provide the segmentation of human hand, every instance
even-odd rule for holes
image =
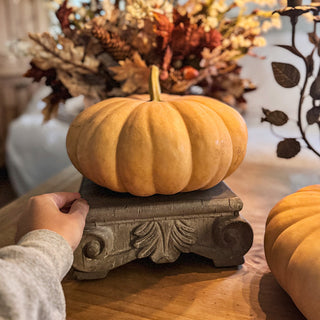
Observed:
[[[32,230],[45,229],[53,231],[61,235],[69,244],[74,251],[79,244],[83,233],[86,217],[89,210],[89,207],[86,200],[82,199],[79,193],[63,192],[44,194],[30,198],[26,209],[20,217],[17,228],[16,241],[17,241],[24,235]]]

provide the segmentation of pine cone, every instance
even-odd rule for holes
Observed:
[[[99,40],[102,46],[106,51],[108,53],[117,61],[126,59],[127,58],[132,56],[132,52],[131,47],[122,40],[121,39],[118,35],[114,34],[112,34],[106,30],[102,27],[97,25],[93,25],[92,29],[92,33],[95,38]]]

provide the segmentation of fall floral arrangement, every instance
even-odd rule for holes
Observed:
[[[44,99],[46,106],[43,111],[46,121],[56,114],[59,104],[72,97],[82,95],[92,101],[96,101],[115,96],[124,96],[136,93],[146,93],[148,89],[148,79],[151,65],[157,65],[160,69],[160,81],[163,92],[175,94],[198,93],[219,99],[243,112],[246,104],[244,93],[255,88],[250,80],[241,78],[238,60],[246,54],[254,55],[253,48],[265,45],[265,38],[260,34],[274,26],[280,26],[279,17],[261,6],[276,5],[276,0],[190,0],[182,4],[166,0],[89,1],[78,7],[69,5],[66,0],[60,3],[56,13],[62,32],[56,37],[48,32],[28,35],[33,43],[30,49],[32,56],[31,67],[25,75],[39,81],[45,77],[46,84],[52,88],[52,93]],[[259,7],[249,11],[248,6],[249,2],[256,2]]]

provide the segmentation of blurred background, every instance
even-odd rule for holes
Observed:
[[[67,156],[65,148],[65,138],[70,122],[83,106],[83,97],[70,99],[60,110],[57,119],[51,120],[47,124],[42,124],[43,117],[41,113],[44,103],[40,100],[48,95],[48,88],[42,83],[33,83],[22,75],[28,70],[30,58],[23,55],[23,44],[19,44],[19,39],[27,39],[27,32],[40,32],[47,31],[54,32],[57,24],[51,5],[52,1],[40,0],[0,0],[0,142],[0,207],[56,174],[71,164]],[[319,160],[316,156],[307,150],[299,154],[292,160],[280,159],[276,157],[276,146],[279,139],[272,133],[269,126],[259,122],[262,116],[261,108],[280,109],[284,110],[289,114],[295,113],[300,91],[295,88],[285,91],[276,83],[272,74],[271,61],[288,62],[288,53],[274,44],[290,44],[290,28],[287,17],[282,17],[283,25],[281,29],[269,31],[265,36],[268,42],[267,46],[257,49],[255,53],[266,58],[262,59],[246,56],[241,61],[243,77],[248,78],[257,86],[256,90],[245,95],[248,102],[246,111],[243,115],[248,125],[249,139],[247,159],[254,162],[264,162],[295,167],[302,164],[309,165],[317,165]],[[298,24],[298,43],[307,53],[310,45],[305,34],[312,25],[306,20]],[[301,61],[293,59],[293,64],[299,68]],[[285,130],[297,130],[289,125]],[[77,4],[82,1],[68,1],[72,4]],[[317,139],[316,134],[309,132]]]
[[[50,22],[46,5],[43,0],[0,0],[0,21],[1,21],[0,34],[0,131],[0,206],[15,198],[16,193],[10,183],[5,160],[6,156],[5,146],[9,127],[12,121],[21,115],[25,110],[29,101],[39,86],[31,83],[30,79],[23,78],[22,74],[27,70],[28,60],[26,57],[18,59],[14,56],[10,49],[10,45],[19,39],[26,38],[28,31],[38,32],[47,30],[49,26]]]
[[[0,206],[2,206],[53,175],[69,164],[64,147],[64,140],[70,119],[61,114],[60,119],[53,120],[46,125],[42,125],[41,109],[45,106],[41,99],[45,97],[50,90],[42,83],[32,83],[31,79],[22,76],[29,68],[30,57],[24,56],[24,43],[19,41],[27,39],[28,31],[33,33],[46,31],[55,32],[57,21],[53,10],[57,7],[53,5],[54,1],[38,0],[0,0],[0,98]],[[70,3],[78,4],[82,1],[71,1]],[[82,105],[82,98],[78,99]]]

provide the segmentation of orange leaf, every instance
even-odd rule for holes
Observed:
[[[162,38],[162,50],[166,48],[171,39],[171,34],[174,26],[173,25],[166,16],[166,15],[154,12],[154,16],[156,23],[154,26],[154,32],[159,36]]]
[[[48,96],[41,100],[46,103],[46,105],[44,109],[43,108],[41,112],[44,116],[43,123],[45,123],[52,119],[53,118],[55,118],[58,112],[59,103],[58,102],[54,102],[55,99],[51,99],[53,98],[52,94],[51,94]]]
[[[64,0],[64,1],[56,12],[56,15],[60,23],[61,27],[62,30],[66,29],[70,29],[70,25],[69,16],[73,11],[73,9],[71,8],[67,8],[68,0]]]

